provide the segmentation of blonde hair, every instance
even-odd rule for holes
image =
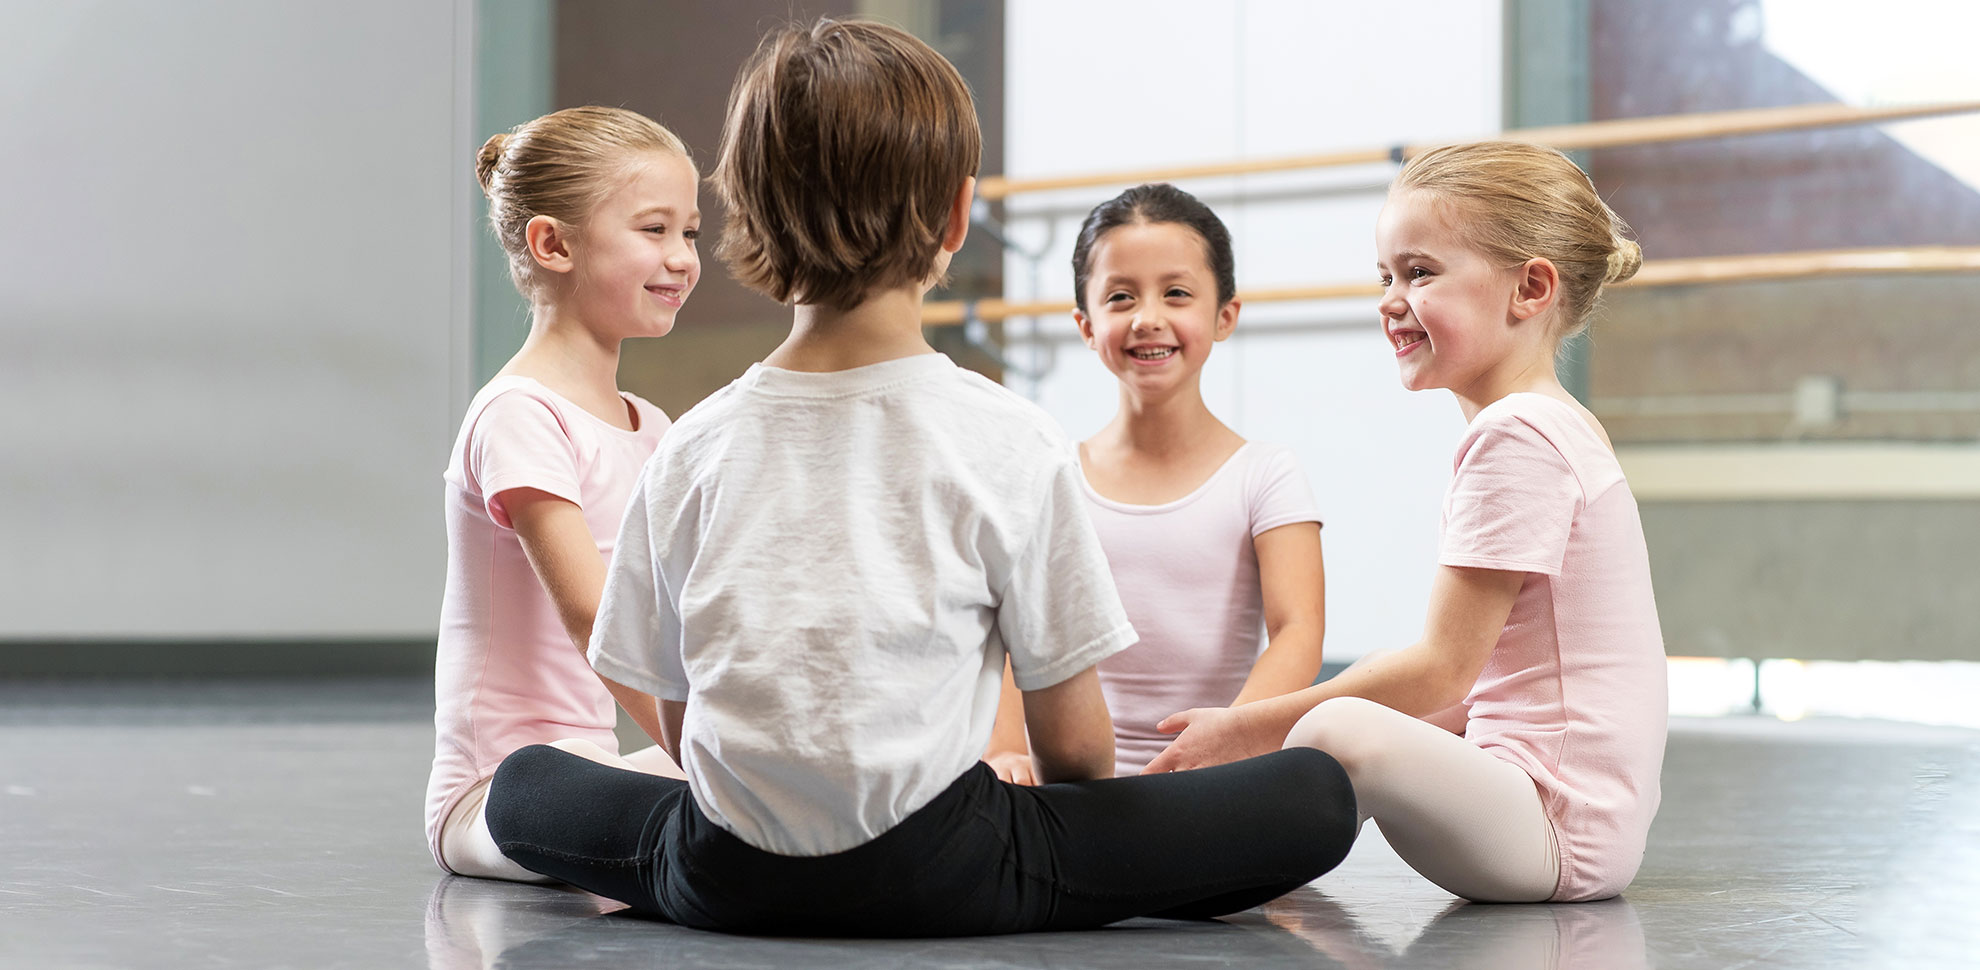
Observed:
[[[970,90],[955,68],[927,44],[896,28],[869,22],[821,19],[810,27],[790,26],[769,35],[742,68],[731,95],[718,163],[710,179],[725,206],[726,225],[716,251],[737,281],[782,303],[821,304],[844,310],[858,305],[873,291],[924,280],[933,268],[948,225],[951,201],[980,164],[981,136]]]
[[[489,138],[477,154],[476,175],[489,204],[489,222],[508,259],[512,280],[525,296],[533,295],[535,263],[527,251],[526,228],[531,219],[543,215],[573,229],[580,227],[593,206],[611,191],[635,157],[657,151],[692,161],[685,145],[674,133],[643,115],[617,107],[583,106],[553,112]]]
[[[1588,176],[1559,150],[1518,142],[1484,142],[1436,148],[1411,158],[1402,168],[1390,192],[1425,191],[1449,208],[1459,231],[1477,248],[1501,264],[1516,265],[1537,257],[1552,261],[1560,275],[1561,338],[1585,331],[1604,285],[1624,281],[1635,274],[1643,261],[1639,244],[1625,237],[1629,226],[1601,200]]]

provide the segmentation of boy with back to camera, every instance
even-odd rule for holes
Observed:
[[[713,180],[730,216],[718,253],[741,282],[795,307],[791,336],[764,361],[680,419],[645,470],[623,526],[588,656],[604,678],[653,694],[687,782],[621,770],[548,746],[527,747],[504,762],[488,797],[489,826],[503,852],[523,866],[685,925],[735,932],[870,936],[937,936],[1091,927],[1138,915],[1204,918],[1255,906],[1320,876],[1345,856],[1357,822],[1353,794],[1337,761],[1314,749],[1292,750],[1198,772],[1114,780],[1111,726],[1093,666],[1134,641],[1086,513],[1071,449],[1050,418],[1020,397],[936,354],[921,336],[921,301],[964,241],[981,141],[962,78],[928,46],[893,27],[829,21],[772,34],[739,75]],[[982,762],[1007,654],[1020,689],[1040,788],[1004,784]]]

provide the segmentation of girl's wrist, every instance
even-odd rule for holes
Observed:
[[[1267,744],[1272,748],[1280,746],[1298,719],[1297,715],[1290,715],[1288,700],[1292,695],[1280,695],[1245,704],[1235,709],[1247,724],[1248,731],[1261,747]]]

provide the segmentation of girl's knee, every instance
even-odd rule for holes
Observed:
[[[1382,716],[1396,713],[1381,705],[1358,697],[1341,697],[1322,702],[1302,717],[1288,734],[1285,747],[1310,747],[1329,753],[1343,765],[1350,774],[1369,756],[1371,748],[1380,741],[1379,726]]]

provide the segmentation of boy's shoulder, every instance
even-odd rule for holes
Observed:
[[[952,364],[946,367],[924,366],[909,380],[867,387],[849,396],[812,397],[811,401],[831,400],[846,401],[871,394],[912,396],[914,404],[905,412],[913,418],[900,430],[908,436],[969,442],[978,455],[1008,459],[1070,455],[1070,445],[1057,421],[1031,400],[980,374]],[[777,422],[772,413],[783,408],[781,389],[765,394],[750,393],[759,382],[747,374],[704,399],[675,420],[661,444],[662,451],[693,452],[721,443],[736,433],[758,434],[765,422]]]
[[[1056,429],[1058,424],[1042,407],[1007,387],[980,373],[957,366],[951,379],[959,388],[959,396],[965,396],[987,408],[1026,422]]]
[[[749,376],[747,372],[702,399],[674,420],[662,440],[662,450],[678,450],[725,437],[736,431],[736,419],[739,413],[750,405],[747,389]]]
[[[1056,419],[1038,405],[1007,387],[977,372],[958,367],[947,378],[950,383],[947,396],[955,411],[948,425],[957,434],[988,441],[1003,441],[1010,447],[1033,449],[1067,458],[1073,453],[1071,443]]]

